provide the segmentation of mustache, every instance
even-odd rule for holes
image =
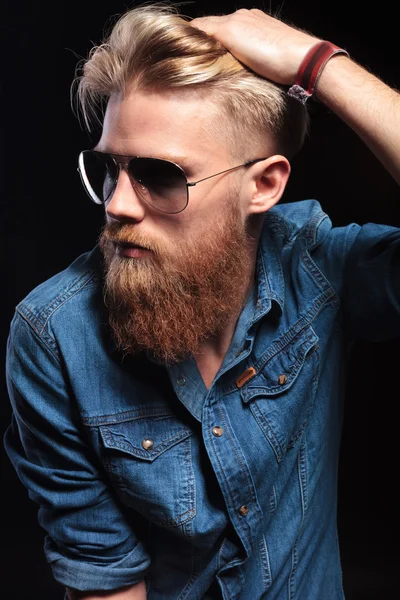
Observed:
[[[162,250],[159,243],[152,239],[148,236],[135,230],[131,225],[127,224],[111,223],[106,223],[99,237],[100,246],[108,243],[139,246],[152,251],[159,254]]]

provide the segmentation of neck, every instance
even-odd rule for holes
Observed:
[[[238,313],[233,314],[223,329],[217,334],[204,341],[201,345],[198,353],[196,353],[195,358],[197,365],[208,390],[221,366],[232,341],[238,320],[243,309],[251,293],[254,282],[255,268],[255,256],[252,265],[252,269],[250,274],[248,274],[248,284],[243,295],[242,308]]]
[[[255,280],[256,264],[258,248],[263,221],[263,219],[252,219],[248,224],[248,229],[249,239],[252,239],[254,243],[250,246],[250,266],[248,272],[243,275],[243,280],[248,280],[242,291],[243,296],[241,305],[242,309],[237,314],[233,314],[223,330],[211,338],[207,339],[201,346],[195,357],[197,362],[198,357],[205,360],[209,357],[213,357],[222,361],[231,343],[239,317],[243,308],[246,304],[251,293]]]

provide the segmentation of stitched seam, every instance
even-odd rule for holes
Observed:
[[[297,540],[297,538],[294,546],[292,550],[292,568],[288,582],[288,596],[289,600],[293,600],[295,591],[294,586],[294,578],[296,573],[298,562]]]
[[[295,579],[298,563],[298,544],[304,523],[306,510],[307,510],[307,471],[305,466],[306,464],[306,442],[305,439],[303,444],[300,448],[298,456],[298,474],[302,511],[302,516],[292,553],[292,570],[289,579],[289,600],[294,599],[295,589]]]
[[[136,409],[133,411],[127,411],[120,413],[115,413],[94,417],[81,417],[84,424],[90,427],[106,426],[119,423],[139,420],[145,417],[156,416],[176,416],[165,407],[154,407],[150,409],[146,407]]]
[[[236,445],[231,435],[230,434],[228,426],[227,426],[223,412],[221,408],[219,408],[222,420],[226,428],[226,433],[230,440],[234,450],[236,456],[240,466],[241,471],[246,480],[247,488],[253,504],[256,509],[255,498],[247,473],[240,456],[237,451]],[[242,524],[248,526],[242,528],[247,539],[251,546],[251,536],[247,532],[248,530],[251,534],[251,529],[245,520]]]
[[[308,248],[303,254],[300,259],[303,266],[311,275],[319,286],[323,291],[331,291],[335,299],[335,303],[340,304],[340,299],[335,290],[330,283],[318,266],[311,257]]]
[[[267,213],[266,215],[266,219],[265,223],[268,228],[271,232],[271,234],[275,237],[277,233],[283,233],[286,240],[289,242],[291,238],[289,226],[287,221],[285,218],[275,214],[271,214]]]
[[[91,280],[85,282],[82,286],[69,296],[62,301],[61,303],[56,306],[48,316],[44,324],[44,327],[46,327],[51,316],[65,304],[74,297],[86,287],[91,281]]]
[[[308,407],[307,411],[306,416],[300,428],[295,437],[288,440],[288,448],[294,447],[297,443],[297,442],[301,437],[307,425],[310,412],[313,408],[316,395],[316,387],[318,383],[320,374],[320,370],[319,368],[320,364],[318,348],[317,346],[317,363],[314,369],[314,374],[311,380],[311,386],[310,384],[311,392],[311,400]],[[310,357],[314,355],[314,351],[310,356]]]
[[[49,304],[42,310],[39,316],[34,315],[31,310],[25,303],[24,301],[19,304],[20,307],[30,315],[39,323],[41,323],[43,329],[45,329],[50,318],[55,312],[71,298],[72,298],[88,285],[92,284],[95,275],[91,275],[88,279],[84,279],[89,275],[85,273],[75,281]]]
[[[191,442],[191,437],[189,437],[184,444],[185,465],[187,470],[188,488],[188,502],[189,512],[193,513],[193,517],[196,513],[196,496],[195,479],[193,465],[192,461]]]
[[[317,239],[318,229],[324,220],[328,219],[328,215],[322,211],[320,211],[315,214],[307,224],[304,229],[304,233],[305,237],[312,240],[312,246],[315,246]]]
[[[224,481],[230,497],[231,503],[231,509],[235,511],[235,506],[233,501],[234,497],[234,495],[231,490],[230,485],[227,479],[224,471],[222,467],[218,452],[217,452],[215,447],[214,444],[214,439],[213,441],[211,437],[211,443],[213,447],[214,452],[214,456],[218,464],[220,472]],[[211,426],[210,419],[210,415],[207,415],[208,428],[212,427]],[[249,539],[245,531],[244,530],[244,535],[249,543]]]
[[[269,432],[271,437],[275,443],[275,444],[271,444],[275,454],[277,461],[280,462],[284,454],[284,449],[276,437],[274,432],[271,428],[268,421],[264,416],[257,404],[257,400],[254,400],[254,407],[252,402],[250,408],[255,416],[257,421],[261,421],[260,425],[263,431],[263,422],[266,428]],[[280,451],[278,455],[278,453],[275,447],[276,444]]]
[[[221,547],[218,554],[218,569],[219,571],[222,567],[221,560],[222,562],[222,553],[227,540],[227,538],[225,537],[221,545]]]
[[[44,344],[58,362],[60,362],[60,357],[57,346],[54,340],[45,332],[40,332],[28,316],[17,307],[16,311],[21,318],[26,322],[34,334],[39,340],[40,342]],[[32,314],[33,319],[36,321],[38,320]]]
[[[270,515],[271,517],[274,513],[275,512],[277,503],[276,492],[275,486],[273,484],[272,489],[272,490],[269,501],[269,509]]]
[[[24,319],[44,342],[49,349],[51,349],[52,353],[58,358],[59,354],[57,345],[55,340],[45,329],[52,315],[64,304],[71,298],[80,292],[83,288],[92,283],[93,276],[87,280],[77,289],[70,295],[61,302],[55,306],[56,301],[53,301],[45,310],[51,310],[44,322],[30,310],[23,301],[16,308],[16,310],[20,316]],[[59,300],[65,296],[66,292],[65,292],[56,300]]]
[[[251,385],[252,377],[247,386],[243,386],[242,393],[244,398],[252,397],[256,395],[257,391],[264,393],[267,388],[270,393],[279,392],[285,392],[287,388],[293,384],[294,379],[289,379],[288,383],[291,385],[270,387],[268,386],[257,386]],[[313,355],[318,345],[318,338],[313,330],[303,343],[301,348],[305,345],[306,341],[311,342],[314,335],[315,337],[315,341],[314,346],[311,345],[305,353],[293,363],[291,371],[295,371],[301,365],[305,364]],[[290,345],[294,338],[291,338],[280,350],[272,351],[274,353],[264,361],[260,360],[254,364],[258,374],[265,365],[273,359],[279,353]],[[267,354],[271,347],[270,347],[264,355]],[[299,375],[297,371],[295,376]]]
[[[315,389],[315,385],[318,381],[319,371],[319,357],[317,357],[317,362],[316,369],[314,366],[314,373],[311,379],[310,386],[312,393],[307,412],[305,417],[294,437],[293,436],[288,439],[285,447],[284,448],[277,438],[272,427],[260,408],[259,407],[257,398],[250,404],[250,408],[257,421],[259,422],[262,429],[262,423],[265,423],[266,428],[270,434],[272,440],[266,436],[273,449],[278,462],[282,461],[285,451],[289,448],[293,448],[301,437],[308,423],[309,413],[314,403],[316,390]],[[307,356],[305,363],[315,354],[314,349],[311,354]],[[273,442],[275,442],[280,451],[279,455],[278,455]],[[265,389],[259,388],[261,393],[265,393]]]
[[[312,357],[315,352],[316,348],[318,347],[318,343],[315,343],[315,345],[310,347],[308,351],[302,356],[295,361],[291,366],[290,371],[295,373],[295,376],[292,378],[288,377],[288,381],[285,386],[277,385],[275,387],[267,386],[252,386],[250,380],[247,390],[246,396],[252,395],[252,397],[259,392],[264,393],[267,388],[270,396],[275,393],[284,393],[292,384],[294,380],[298,376],[299,372],[298,367],[305,365],[308,360]],[[309,336],[307,340],[311,341],[311,336]],[[286,375],[290,374],[287,370]],[[273,356],[268,361],[272,360]]]
[[[122,440],[114,441],[115,434],[108,429],[104,430],[102,428],[101,433],[103,437],[108,439],[108,443],[114,442],[113,448],[125,450],[130,454],[132,454],[132,447],[135,451],[134,455],[148,461],[154,455],[158,456],[163,451],[169,449],[171,442],[177,443],[182,440],[191,435],[190,431],[186,430],[176,434],[162,441],[160,444],[150,451],[143,451],[128,442]]]
[[[220,461],[218,452],[216,452],[216,449],[214,445],[214,439],[213,441],[211,437],[211,443],[213,447],[214,452],[214,456],[218,464],[220,471],[221,474],[226,486],[228,489],[231,500],[232,500],[233,496],[228,480],[226,478],[225,473],[223,469]],[[207,415],[208,428],[211,428],[210,415]],[[231,506],[232,510],[234,508],[231,501]]]
[[[38,335],[40,338],[43,328],[42,324],[40,321],[32,312],[28,307],[23,304],[19,304],[16,308],[16,312],[25,320]],[[39,327],[40,324],[40,329]]]
[[[320,297],[309,312],[301,319],[281,338],[277,342],[273,343],[254,365],[257,371],[269,360],[290,344],[293,340],[296,337],[313,322],[321,307],[330,298]]]
[[[193,518],[195,511],[191,508],[179,515],[174,518],[164,519],[158,519],[157,517],[153,517],[153,521],[161,525],[165,525],[175,527],[182,525]],[[123,491],[124,491],[129,495],[131,495],[131,490],[127,488],[127,486],[122,482],[119,487]]]
[[[306,328],[311,325],[323,307],[328,303],[331,298],[335,296],[335,292],[329,293],[324,291],[307,314],[303,317],[277,341],[272,343],[260,358],[251,365],[256,369],[257,375],[261,369],[265,364],[268,361],[281,351],[285,347],[290,344],[292,340]],[[237,388],[235,381],[236,381],[236,377],[229,385],[224,386],[221,390],[221,395],[226,395],[232,392],[236,392]],[[249,383],[242,387],[242,392],[245,393],[252,380],[249,380]]]
[[[266,541],[264,534],[260,543],[260,549],[262,572],[262,578],[265,591],[270,586],[272,581],[270,564],[269,557],[268,549]]]

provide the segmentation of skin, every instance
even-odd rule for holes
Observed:
[[[218,117],[212,104],[191,94],[136,92],[127,97],[112,96],[106,112],[103,131],[97,150],[118,154],[168,158],[184,167],[189,180],[197,180],[235,165],[228,151],[229,139],[212,138],[210,122]],[[244,225],[250,215],[261,215],[279,201],[284,191],[290,172],[290,164],[284,156],[274,154],[265,160],[250,167],[233,173],[221,175],[191,188],[189,204],[184,211],[175,215],[168,215],[158,212],[150,206],[136,193],[126,172],[122,171],[114,194],[106,206],[106,221],[129,224],[140,235],[151,240],[157,240],[174,251],[177,239],[193,240],[212,227],[216,218],[225,208],[224,204],[234,181],[241,208],[241,218]],[[223,331],[204,342],[196,355],[197,364],[207,386],[211,383],[222,362],[231,341],[239,314],[234,313]],[[242,277],[249,282],[244,295],[248,294],[254,276],[257,242],[251,252],[251,267]],[[258,243],[261,221],[252,224],[251,235]],[[127,255],[135,259],[127,250]]]
[[[197,105],[183,102],[179,98],[151,97],[136,98],[139,118],[128,114],[127,105],[121,99],[113,98],[107,116],[100,149],[125,154],[159,155],[159,150],[182,153],[190,159],[191,179],[198,179],[231,165],[223,145],[208,145],[202,125],[207,118],[208,106],[202,102]],[[316,96],[356,132],[396,180],[400,184],[400,95],[346,56],[336,56],[328,62],[318,82]],[[289,26],[257,9],[242,9],[229,15],[194,19],[192,25],[215,37],[240,60],[262,76],[282,84],[293,85],[300,64],[307,51],[319,40],[308,33]],[[127,219],[137,227],[143,228],[149,235],[162,236],[165,241],[172,243],[175,235],[196,235],[199,219],[208,219],[221,193],[222,181],[204,182],[202,189],[192,189],[190,204],[182,214],[174,217],[154,214],[136,198],[126,174],[122,173],[115,196],[107,208],[108,219]],[[274,156],[242,173],[239,185],[243,219],[250,214],[262,214],[277,202],[282,195],[290,170],[289,163],[282,157]],[[105,597],[115,600],[145,600],[145,586],[141,583],[124,590],[102,594],[69,595],[70,599],[100,600]],[[218,340],[213,340],[206,349],[210,357],[210,373],[228,348],[234,329],[233,320]],[[207,367],[199,368],[207,377]]]
[[[114,600],[146,600],[146,587],[144,581],[142,581],[135,585],[118,590],[114,590],[111,592],[79,592],[71,589],[67,590],[68,594],[68,600],[100,600],[107,598]]]
[[[400,94],[352,60],[339,54],[328,61],[318,81],[315,96],[358,134],[396,181],[400,185]],[[290,26],[256,9],[241,9],[229,15],[194,19],[191,24],[217,39],[236,57],[260,75],[275,82],[290,85],[294,83],[299,66],[309,49],[321,40],[305,32]]]

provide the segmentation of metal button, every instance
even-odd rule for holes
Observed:
[[[285,374],[281,374],[278,378],[278,384],[280,385],[284,385],[287,381],[287,375]]]
[[[186,381],[184,377],[181,377],[177,379],[177,381],[178,385],[183,386],[187,385],[186,384]]]
[[[212,428],[212,432],[214,436],[219,437],[223,435],[223,429],[219,426],[215,426]]]
[[[239,514],[242,516],[246,516],[248,514],[249,510],[248,506],[246,505],[242,505],[239,510]]]
[[[146,450],[150,450],[154,445],[154,444],[153,440],[149,439],[144,439],[142,442],[142,447]]]

